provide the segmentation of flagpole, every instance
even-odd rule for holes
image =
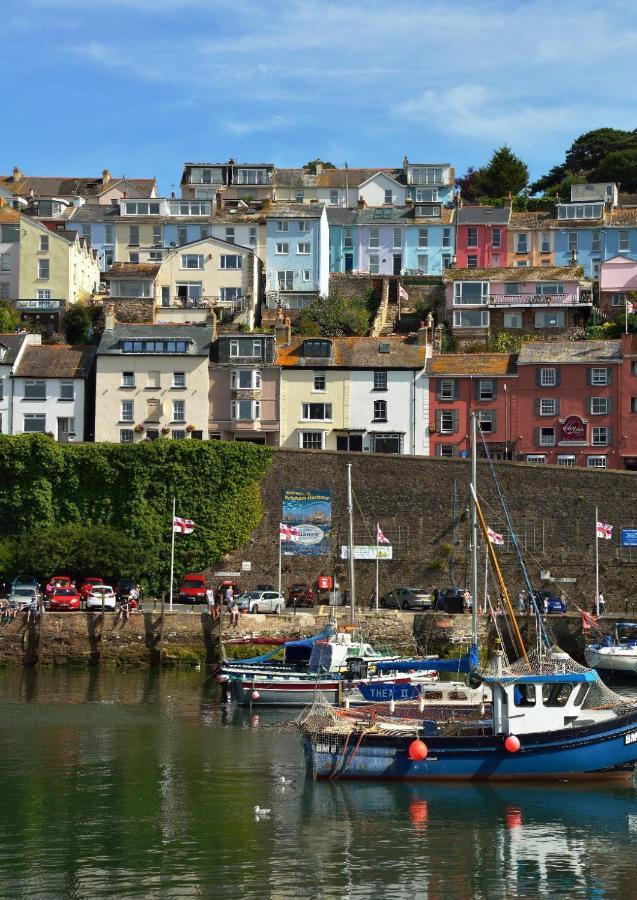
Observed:
[[[625,333],[628,334],[628,312],[629,302],[627,298],[625,300]]]
[[[598,506],[595,509],[595,591],[596,613],[599,618],[599,559],[598,544],[599,540],[598,527],[599,516],[598,511]]]
[[[377,522],[376,535],[376,561],[375,584],[375,612],[379,612],[379,525]]]
[[[174,570],[174,559],[175,537],[174,523],[176,507],[176,502],[173,496],[172,516],[171,523],[171,554],[170,577],[169,607],[169,611],[173,612],[173,592]]]
[[[278,591],[281,595],[282,579],[282,543],[281,526],[279,525],[278,552]],[[296,602],[295,605],[296,608]]]

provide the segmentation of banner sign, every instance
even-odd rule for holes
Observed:
[[[283,554],[308,556],[329,555],[331,551],[331,532],[332,514],[331,491],[320,489],[284,489],[283,494],[281,524],[291,526],[292,540],[285,540],[281,529],[281,549]]]
[[[355,560],[389,560],[393,559],[393,549],[391,545],[354,545],[353,549]],[[348,546],[341,546],[341,559],[349,559]]]
[[[561,432],[560,443],[568,442],[579,443],[586,443],[586,423],[578,415],[570,415],[561,422]]]
[[[620,540],[621,546],[632,547],[637,547],[637,528],[622,528],[620,532]]]

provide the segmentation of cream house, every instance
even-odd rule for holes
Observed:
[[[106,318],[106,327],[97,350],[96,373],[95,440],[128,443],[163,437],[205,439],[208,435],[209,401],[209,363],[212,329],[208,322],[200,325],[172,324],[116,324],[113,313],[109,308]]]
[[[98,287],[100,280],[100,272],[97,254],[86,240],[73,231],[52,231],[24,214],[20,217],[19,254],[19,297],[43,301],[59,300],[71,304],[88,299]]]

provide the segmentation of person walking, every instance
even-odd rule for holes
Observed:
[[[603,593],[600,590],[598,597],[599,614],[600,616],[604,614],[605,608],[605,601]]]
[[[210,587],[206,589],[206,594],[208,606],[208,611],[214,621],[218,618],[218,609],[215,600],[215,593],[213,588]]]
[[[518,611],[520,614],[524,614],[526,610],[526,599],[524,590],[520,590],[518,598]]]

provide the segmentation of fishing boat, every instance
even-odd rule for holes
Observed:
[[[632,676],[637,676],[637,623],[625,622],[616,623],[614,636],[608,635],[602,638],[599,642],[588,645],[585,649],[585,658],[588,665],[602,672],[609,672]]]
[[[488,529],[478,501],[476,478],[476,416],[472,415],[472,559],[474,594],[477,598],[477,518],[497,575],[520,655],[513,663],[506,662],[502,650],[497,650],[489,666],[480,674],[476,669],[470,677],[490,687],[492,701],[489,715],[478,708],[473,715],[440,720],[423,707],[418,717],[370,716],[366,719],[357,711],[332,709],[318,700],[299,717],[309,774],[319,778],[384,778],[430,780],[569,780],[631,776],[637,764],[637,704],[610,691],[594,671],[581,666],[551,644],[534,601],[539,640],[538,649],[528,654],[516,624],[509,597],[488,534]],[[522,558],[504,499],[500,494],[513,544],[516,549],[531,598],[535,597]],[[474,602],[473,637],[477,646],[477,622]]]

